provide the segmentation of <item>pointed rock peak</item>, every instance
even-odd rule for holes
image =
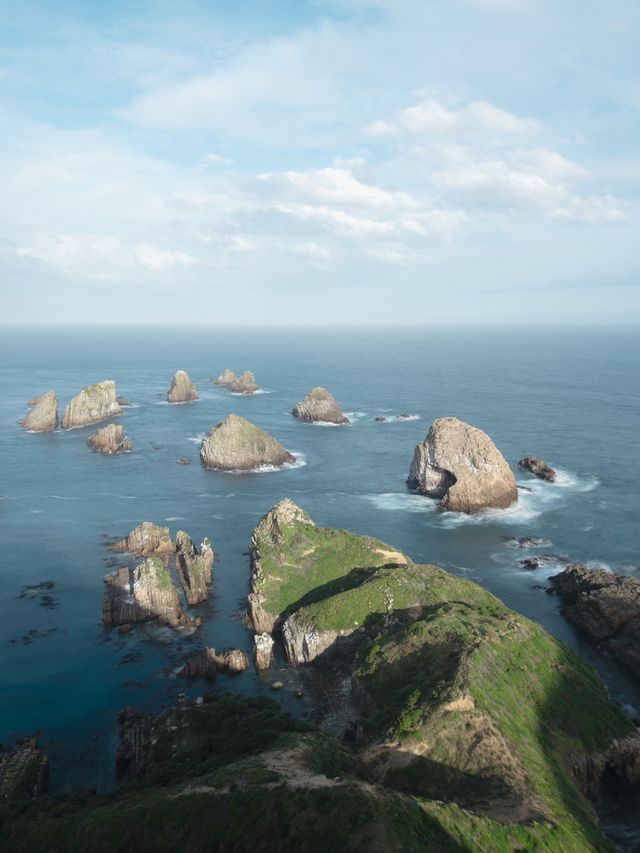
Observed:
[[[321,422],[347,425],[351,422],[344,414],[332,394],[325,388],[319,386],[314,388],[300,401],[294,406],[292,413],[295,417],[308,422]]]
[[[231,413],[222,421],[215,425],[203,442],[201,448],[201,458],[205,467],[218,470],[252,471],[265,466],[277,467],[295,462],[295,457],[285,449],[279,441],[256,425],[241,417]]]
[[[29,406],[30,410],[26,417],[20,422],[23,428],[33,432],[43,432],[55,430],[58,424],[58,402],[54,390],[49,390],[44,394],[29,401]]]
[[[195,385],[186,372],[182,370],[178,370],[174,375],[167,396],[168,403],[181,403],[199,400],[199,396]]]

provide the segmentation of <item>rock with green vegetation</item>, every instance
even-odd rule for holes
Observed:
[[[378,540],[344,531],[318,527],[302,509],[289,499],[283,499],[262,518],[253,533],[250,548],[251,574],[250,591],[248,599],[248,620],[256,633],[271,633],[290,612],[325,595],[336,584],[348,579],[353,572],[398,563],[404,564],[408,562],[406,557]]]
[[[198,550],[187,533],[179,530],[176,535],[176,567],[179,581],[188,604],[192,605],[197,604],[207,599],[212,578],[212,570],[214,559],[214,553],[210,540],[206,537]]]
[[[39,748],[37,739],[33,737],[28,737],[19,742],[15,748],[0,754],[0,818],[4,810],[14,810],[43,795],[46,791],[48,779],[48,759]]]
[[[455,417],[444,417],[434,421],[425,439],[416,447],[407,483],[409,487],[427,496],[440,499],[439,508],[455,512],[474,513],[487,508],[506,508],[518,500],[515,477],[504,457],[487,434]]]
[[[116,424],[110,424],[105,427],[97,430],[95,434],[88,439],[87,444],[93,451],[103,454],[111,455],[119,453],[127,453],[132,452],[132,442],[124,436],[124,429],[122,425]]]
[[[564,604],[563,612],[566,617],[594,640],[599,643],[636,677],[640,679],[640,582],[637,578],[610,572],[604,569],[590,569],[582,565],[576,564],[569,566],[561,573],[551,578],[551,586],[562,597]]]
[[[103,623],[108,627],[127,625],[138,622],[156,620],[173,628],[186,628],[198,624],[198,620],[191,619],[182,609],[177,591],[168,568],[159,556],[151,556],[133,568],[124,567],[104,577]]]
[[[195,385],[186,372],[182,370],[178,370],[174,375],[171,382],[170,388],[167,394],[167,399],[169,403],[177,404],[199,400],[199,396]]]
[[[56,429],[58,425],[58,402],[54,390],[49,390],[44,394],[29,401],[29,406],[30,410],[26,417],[21,421],[21,426],[25,429],[32,432],[43,432],[52,431]]]
[[[116,542],[111,546],[114,550],[130,552],[136,556],[167,555],[173,554],[175,550],[175,544],[171,539],[169,527],[162,527],[150,521],[144,521],[130,532],[127,537]]]
[[[227,418],[217,424],[203,441],[201,448],[201,460],[205,467],[216,470],[229,471],[250,471],[266,467],[278,467],[296,462],[294,456],[286,450],[280,442],[263,430],[245,419],[231,413]]]
[[[248,370],[237,376],[234,372],[229,369],[225,369],[214,381],[215,384],[225,388],[233,393],[249,395],[254,394],[260,390],[253,373]]]
[[[347,425],[351,422],[343,413],[340,407],[331,393],[323,387],[315,387],[301,400],[294,406],[292,413],[295,417],[307,422],[329,423],[339,425]]]
[[[64,411],[63,422],[63,428],[72,428],[85,426],[108,419],[121,414],[121,408],[117,402],[116,385],[113,380],[106,380],[86,387],[72,399]]]

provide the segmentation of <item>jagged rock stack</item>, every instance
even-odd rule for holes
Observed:
[[[44,394],[29,401],[30,410],[26,417],[21,421],[21,426],[25,429],[34,432],[43,432],[52,431],[56,429],[58,425],[58,402],[54,390],[49,390]]]
[[[515,477],[504,457],[486,433],[454,417],[444,417],[434,421],[425,439],[416,447],[407,483],[409,487],[430,497],[440,498],[440,507],[445,510],[468,513],[475,513],[486,508],[506,508],[518,500]]]
[[[230,649],[218,654],[214,648],[207,647],[197,655],[192,658],[179,670],[178,675],[187,678],[203,677],[210,679],[214,677],[218,671],[234,674],[244,671],[250,666],[245,652],[238,649]]]
[[[544,461],[534,456],[528,456],[518,461],[518,467],[524,470],[527,470],[539,478],[550,482],[554,482],[556,478],[556,471],[545,463]]]
[[[256,668],[261,671],[267,669],[271,666],[273,655],[274,640],[268,632],[254,635],[254,653]]]
[[[88,439],[87,443],[91,449],[102,454],[107,454],[128,453],[132,451],[132,442],[124,436],[124,430],[122,425],[110,424],[108,426],[97,430],[95,434]]]
[[[347,425],[351,423],[343,413],[340,407],[330,392],[322,387],[315,387],[300,401],[293,407],[292,414],[297,418],[307,422],[326,423],[341,425]]]
[[[234,372],[227,368],[214,380],[214,384],[221,386],[233,393],[249,395],[254,394],[260,390],[254,375],[251,371],[245,371],[237,377]]]
[[[209,586],[212,582],[212,570],[214,559],[214,553],[209,539],[205,537],[198,551],[187,533],[179,530],[176,535],[176,566],[179,580],[185,595],[188,604],[192,605],[197,604],[207,599]]]
[[[199,400],[199,396],[195,385],[186,372],[182,370],[178,370],[173,377],[170,388],[167,394],[167,399],[169,403],[184,403]]]
[[[65,409],[63,419],[63,428],[70,428],[86,426],[121,414],[121,408],[117,402],[116,391],[116,383],[112,380],[107,380],[85,387],[78,395],[73,398]]]
[[[245,419],[231,413],[227,418],[216,425],[202,443],[200,454],[203,464],[208,468],[225,471],[248,471],[257,469],[263,466],[272,466],[277,467],[295,462],[295,457],[284,448],[280,442],[263,430]]]
[[[173,554],[175,550],[175,544],[171,539],[169,527],[161,527],[150,521],[144,521],[130,532],[128,536],[112,545],[113,549],[119,551],[127,551],[137,556],[166,555]]]

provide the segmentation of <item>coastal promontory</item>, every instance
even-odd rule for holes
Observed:
[[[487,434],[455,417],[442,417],[434,421],[425,439],[416,447],[407,482],[409,487],[427,496],[440,499],[439,508],[455,512],[475,513],[486,508],[506,508],[518,500],[515,476],[504,457]]]
[[[196,401],[200,399],[195,385],[186,372],[182,370],[178,370],[173,376],[169,390],[167,394],[167,402],[175,404]]]
[[[322,387],[315,387],[301,400],[294,406],[292,413],[295,417],[306,422],[327,423],[339,425],[347,425],[351,422],[344,414],[332,394],[326,389]]]
[[[266,466],[278,467],[295,462],[295,457],[276,439],[265,431],[238,415],[232,414],[214,426],[207,437],[203,440],[200,453],[203,465],[209,469],[228,471],[250,471]]]
[[[86,426],[121,414],[121,408],[117,402],[116,385],[113,380],[105,380],[83,388],[73,399],[65,409],[63,419],[63,429]]]
[[[26,417],[21,421],[21,426],[25,429],[34,432],[43,432],[52,431],[56,429],[58,425],[58,402],[54,390],[49,390],[44,394],[29,401],[30,410]]]

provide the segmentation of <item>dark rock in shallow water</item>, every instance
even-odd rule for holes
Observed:
[[[197,604],[207,599],[209,586],[212,582],[212,571],[214,555],[210,540],[205,537],[199,549],[196,548],[188,534],[183,531],[178,531],[176,535],[176,565],[179,581],[183,590],[188,604],[192,605]]]
[[[54,391],[50,390],[44,394],[29,401],[30,410],[26,417],[21,421],[21,426],[25,429],[34,432],[45,432],[55,430],[58,424],[58,402]]]
[[[192,464],[190,459],[185,457],[181,457],[178,461],[178,464],[183,465],[188,465]]]
[[[387,421],[385,416],[376,416],[374,419],[374,421],[379,423]]]
[[[443,509],[457,512],[474,513],[486,508],[506,508],[518,500],[515,478],[507,462],[487,434],[454,417],[444,417],[434,421],[425,439],[416,447],[407,483],[409,487],[427,496],[441,499],[439,506]]]
[[[550,482],[554,482],[556,478],[556,471],[547,465],[544,461],[533,456],[528,456],[519,460],[518,467],[524,470],[527,470],[539,478]]]
[[[4,754],[0,754],[0,808],[15,808],[25,804],[32,800],[36,799],[46,792],[48,779],[48,759],[38,747],[37,737],[28,737],[18,743],[15,748]]]
[[[540,559],[533,557],[535,558],[527,558],[520,561],[522,568],[528,570],[534,570],[540,568]]]
[[[338,425],[347,425],[351,423],[343,413],[339,405],[329,391],[322,387],[315,387],[305,397],[294,406],[292,413],[296,418],[308,422],[331,423]]]
[[[97,430],[95,434],[88,439],[87,444],[93,450],[102,454],[111,455],[119,453],[128,453],[132,451],[132,442],[124,436],[124,430],[122,425],[116,424],[110,424],[105,427]]]
[[[120,407],[131,407],[131,404],[126,398],[118,396],[116,401]]]
[[[551,578],[551,586],[562,598],[565,605],[563,612],[566,617],[606,648],[613,656],[640,679],[640,581],[635,578],[609,572],[602,569],[590,569],[578,564],[568,566],[562,573]]]
[[[208,647],[188,661],[179,671],[177,675],[187,678],[203,677],[209,679],[214,677],[218,671],[234,674],[244,671],[250,666],[245,652],[238,649],[232,649],[217,653],[215,649]]]

